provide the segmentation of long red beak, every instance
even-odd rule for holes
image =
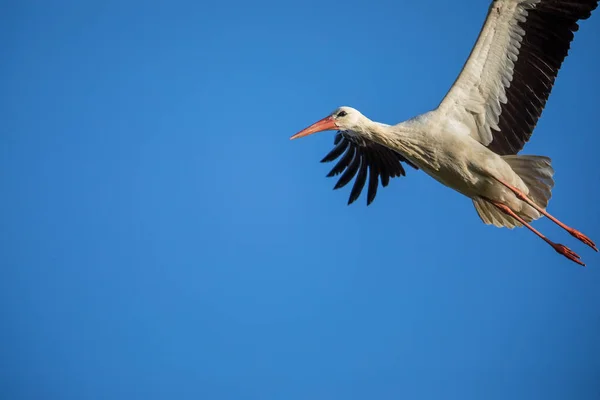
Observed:
[[[330,130],[336,130],[337,128],[334,120],[332,116],[327,117],[322,119],[292,136],[290,139],[291,140],[307,136],[311,134],[323,131]]]

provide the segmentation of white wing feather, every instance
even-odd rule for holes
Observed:
[[[473,137],[484,145],[488,145],[493,141],[492,129],[498,131],[499,118],[502,110],[502,104],[507,104],[506,90],[510,85],[513,78],[514,65],[518,58],[520,48],[525,32],[517,23],[525,21],[528,15],[527,10],[536,6],[542,0],[495,0],[490,6],[486,20],[475,45],[463,69],[452,87],[437,108],[448,117],[459,121],[468,126]]]

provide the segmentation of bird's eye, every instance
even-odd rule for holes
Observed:
[[[338,119],[339,117],[343,117],[347,115],[347,112],[345,111],[340,111],[337,115]]]

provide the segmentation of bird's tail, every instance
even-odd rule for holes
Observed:
[[[513,170],[519,176],[529,189],[528,197],[545,210],[551,197],[551,191],[554,186],[554,182],[553,178],[554,172],[550,158],[543,156],[521,155],[508,155],[503,157]],[[481,198],[473,199],[474,205],[480,217],[484,223],[494,225],[498,227],[505,227],[512,228],[522,225],[508,216],[487,201]],[[523,203],[523,207],[517,214],[526,221],[530,222],[541,217],[540,213],[532,207]]]
[[[551,191],[554,186],[554,179],[553,181],[554,170],[551,164],[551,158],[543,156],[521,155],[508,155],[502,157],[520,177],[527,186],[529,190],[529,196],[536,204],[545,209],[547,207],[551,197]]]

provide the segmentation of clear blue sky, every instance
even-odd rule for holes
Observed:
[[[472,46],[487,10],[487,1],[304,1],[154,2],[83,1],[11,1],[0,14],[0,227],[0,398],[58,400],[103,399],[596,399],[600,398],[600,256],[545,219],[535,226],[580,253],[589,266],[583,269],[560,256],[528,231],[500,229],[482,225],[470,201],[417,171],[392,182],[368,208],[364,194],[352,207],[345,206],[350,188],[333,191],[335,180],[324,177],[331,167],[318,162],[332,147],[332,132],[290,142],[288,137],[341,105],[354,106],[373,119],[392,124],[435,107],[457,75]],[[600,179],[597,118],[600,101],[600,12],[582,26],[526,153],[551,156],[557,173],[550,211],[600,242]]]

